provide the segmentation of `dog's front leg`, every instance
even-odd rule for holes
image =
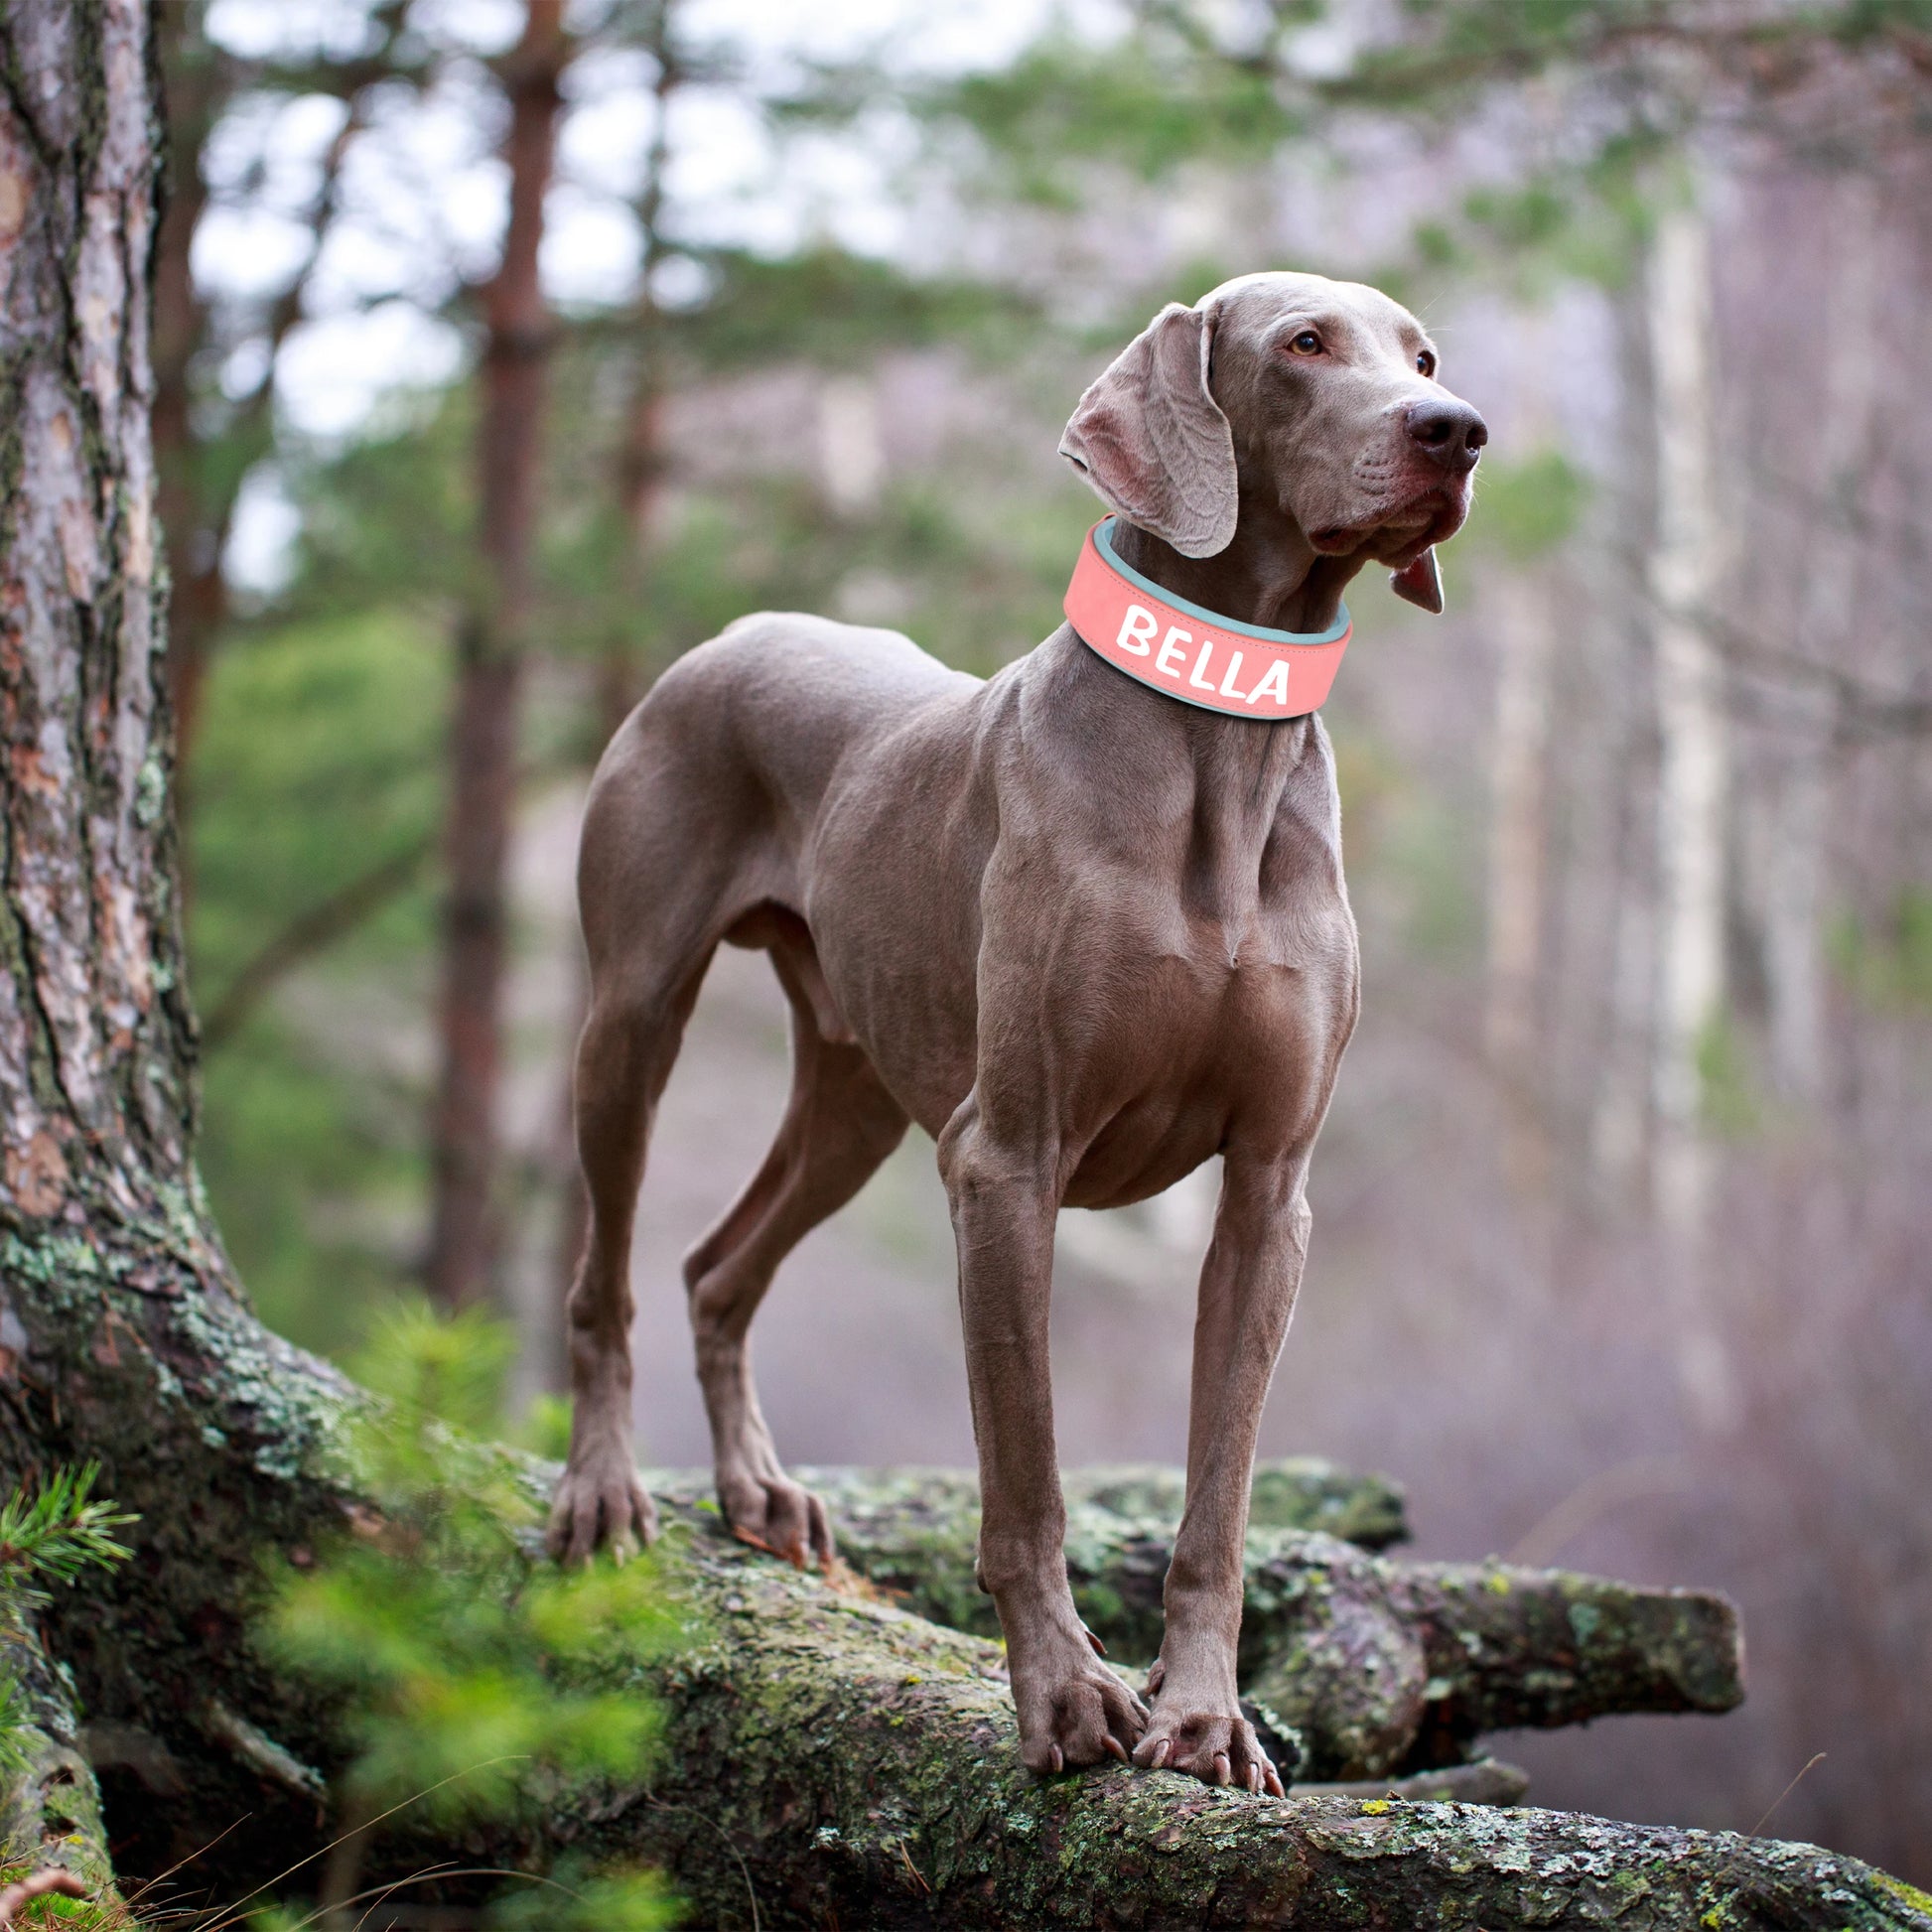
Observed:
[[[1202,1272],[1193,1349],[1185,1508],[1165,1587],[1166,1631],[1161,1658],[1149,1680],[1155,1703],[1149,1727],[1134,1754],[1137,1762],[1282,1795],[1281,1778],[1238,1709],[1236,1650],[1243,1606],[1245,1534],[1258,1425],[1274,1367],[1285,1338],[1306,1256],[1310,1216],[1303,1191],[1307,1162],[1259,1163],[1230,1151],[1212,1238]]]
[[[1024,1761],[1035,1772],[1055,1772],[1112,1755],[1125,1761],[1147,1723],[1147,1709],[1098,1657],[1072,1601],[1064,1562],[1065,1511],[1056,1467],[1048,1345],[1051,1261],[1058,1188],[1050,1157],[1001,1144],[986,1132],[970,1099],[941,1138],[939,1157],[955,1229],[966,1359],[981,1478],[980,1587],[994,1596],[1004,1630]]]

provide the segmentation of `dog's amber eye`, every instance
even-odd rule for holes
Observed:
[[[1301,355],[1314,355],[1322,352],[1323,345],[1318,335],[1313,330],[1305,330],[1297,335],[1288,345],[1290,352]]]
[[[1434,353],[1428,350],[1418,352],[1416,365],[1420,373],[1427,377],[1433,378],[1437,367],[1437,359]]]

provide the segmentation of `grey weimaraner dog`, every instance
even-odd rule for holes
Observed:
[[[801,1562],[833,1550],[823,1504],[785,1474],[760,1412],[747,1355],[747,1331],[777,1266],[805,1233],[853,1197],[915,1120],[933,1137],[956,1231],[961,1311],[984,1504],[978,1570],[1003,1621],[1025,1761],[1039,1772],[1116,1757],[1279,1792],[1279,1777],[1239,1711],[1235,1673],[1248,1491],[1259,1419],[1303,1272],[1310,1222],[1304,1179],[1359,999],[1356,934],[1343,883],[1336,788],[1327,737],[1315,714],[1271,723],[1192,708],[1118,672],[1066,625],[986,682],[944,667],[899,634],[800,615],[746,618],[672,667],[615,737],[596,774],[584,825],[578,885],[594,992],[576,1062],[576,1130],[594,1220],[568,1310],[575,1426],[550,1537],[568,1560],[655,1532],[629,1447],[629,1240],[651,1122],[707,965],[721,940],[768,950],[793,1012],[794,1087],[767,1161],[684,1265],[722,1509],[739,1536]],[[1247,623],[1311,632],[1333,620],[1344,585],[1372,559],[1394,568],[1402,594],[1440,610],[1433,546],[1460,526],[1485,426],[1436,379],[1436,350],[1414,317],[1371,287],[1268,272],[1165,310],[1080,398],[1061,449],[1118,516],[1117,554],[1172,595]],[[1198,1294],[1183,1516],[1166,1584],[1166,1637],[1145,1705],[1096,1655],[1068,1592],[1049,1382],[1048,1313],[1054,1218],[1062,1203],[1101,1208],[1150,1198],[1219,1153],[1225,1175]]]

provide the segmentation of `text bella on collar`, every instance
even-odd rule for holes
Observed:
[[[1114,556],[1109,540],[1113,518],[1106,518],[1088,533],[1064,601],[1065,614],[1081,639],[1117,669],[1179,700],[1231,716],[1271,721],[1307,715],[1325,701],[1352,628],[1345,606],[1328,630],[1312,633],[1288,632],[1240,623],[1170,596]]]

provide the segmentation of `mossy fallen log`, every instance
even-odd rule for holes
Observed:
[[[1400,1493],[1383,1477],[1352,1478],[1328,1464],[1309,1460],[1262,1464],[1256,1481],[1264,1519],[1249,1534],[1240,1681],[1279,1745],[1299,1732],[1304,1777],[1320,1780],[1372,1778],[1457,1764],[1477,1736],[1502,1728],[1559,1726],[1617,1713],[1725,1712],[1742,1698],[1740,1643],[1734,1606],[1716,1593],[1641,1588],[1576,1574],[1486,1565],[1406,1564],[1375,1557],[1337,1536],[1295,1525],[1340,1523],[1380,1546],[1403,1532]],[[913,1612],[954,1628],[997,1638],[997,1614],[973,1579],[978,1490],[963,1471],[818,1469],[803,1475],[828,1499],[843,1560]],[[1067,1558],[1077,1605],[1117,1662],[1146,1665],[1162,1641],[1162,1590],[1181,1496],[1178,1471],[1137,1468],[1069,1472]],[[685,1472],[662,1482],[666,1492],[704,1508],[708,1477]]]
[[[669,1655],[609,1663],[614,1680],[659,1699],[665,1714],[664,1750],[648,1781],[558,1803],[538,1818],[440,1840],[394,1838],[371,1854],[371,1876],[398,1875],[456,1852],[473,1863],[542,1871],[563,1854],[662,1865],[691,1902],[692,1923],[713,1926],[1033,1926],[1379,1928],[1580,1926],[1614,1919],[1622,1932],[1709,1925],[1728,1931],[1932,1932],[1932,1909],[1858,1863],[1806,1848],[1475,1806],[1328,1796],[1272,1801],[1118,1767],[1035,1781],[1021,1767],[999,1646],[912,1615],[870,1586],[801,1574],[731,1541],[712,1511],[667,1501],[661,1574],[688,1612],[689,1638]],[[108,1449],[107,1484],[141,1512],[136,1558],[59,1619],[100,1735],[113,1739],[121,1820],[142,1853],[203,1843],[245,1814],[251,1818],[195,1876],[196,1888],[226,1897],[327,1839],[312,1798],[267,1768],[269,1747],[326,1775],[335,1767],[328,1724],[298,1686],[267,1671],[244,1635],[259,1555],[314,1536],[346,1501],[319,1476],[324,1445],[350,1394],[336,1375],[262,1334],[240,1307],[170,1271],[167,1294],[86,1270],[46,1300],[16,1267],[9,1301],[36,1322],[27,1386],[37,1407],[59,1389],[66,1432]],[[104,1297],[125,1318],[111,1370],[66,1341],[90,1297]],[[209,1716],[216,1706],[246,1722],[259,1747],[242,1751]],[[1382,1563],[1332,1538],[1312,1538],[1337,1563]],[[156,1372],[199,1351],[194,1388]],[[550,1474],[529,1468],[533,1501]]]
[[[1368,1556],[1332,1538],[1267,1531],[1250,1538],[1242,1652],[1244,1692],[1301,1733],[1308,1777],[1349,1779],[1427,1769],[1459,1762],[1477,1737],[1500,1729],[1564,1726],[1618,1713],[1723,1713],[1743,1697],[1741,1644],[1735,1607],[1720,1593],[1645,1588],[1572,1573],[1482,1565],[1405,1564]]]
[[[118,1901],[94,1773],[83,1750],[71,1685],[49,1659],[35,1631],[17,1628],[0,1637],[0,1673],[13,1684],[18,1711],[29,1721],[16,1739],[19,1760],[0,1781],[0,1892],[54,1870],[69,1875],[83,1895],[106,1911]]]
[[[666,1768],[647,1794],[611,1794],[569,1832],[580,1847],[608,1857],[644,1852],[663,1864],[690,1899],[692,1922],[720,1928],[795,1926],[1122,1928],[1276,1927],[1311,1932],[1479,1926],[1493,1932],[1614,1924],[1622,1931],[1932,1932],[1932,1901],[1856,1862],[1808,1847],[1709,1833],[1645,1828],[1558,1813],[1334,1795],[1268,1799],[1116,1766],[1036,1780],[1021,1767],[998,1647],[735,1546],[706,1512],[668,1508],[665,1572],[692,1606],[698,1633],[689,1649],[644,1673],[669,1712]]]

